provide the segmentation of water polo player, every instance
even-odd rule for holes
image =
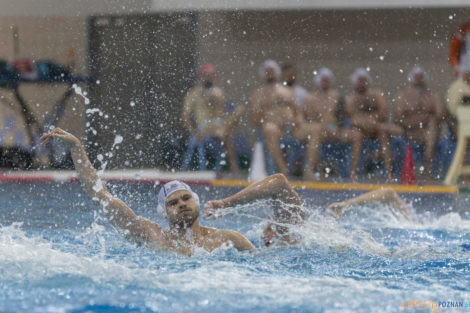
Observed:
[[[269,222],[263,232],[263,241],[267,247],[274,243],[281,244],[295,244],[300,242],[302,236],[291,230],[305,222],[305,214],[301,199],[287,179],[283,174],[275,174],[248,186],[239,192],[229,197],[219,200],[213,200],[206,203],[203,212],[205,218],[217,218],[219,209],[231,207],[251,201],[266,199],[270,199],[274,200],[272,204],[273,214],[273,221]],[[364,205],[369,203],[378,202],[385,203],[398,210],[391,213],[400,214],[408,219],[408,211],[406,205],[399,197],[395,191],[389,188],[378,189],[348,200],[331,204],[325,211],[326,214],[336,218],[341,216],[345,207],[355,205]]]
[[[110,194],[89,160],[84,148],[78,138],[60,128],[56,128],[50,132],[44,134],[41,138],[45,144],[52,138],[60,139],[70,146],[72,158],[80,180],[84,184],[89,195],[93,200],[97,201],[111,222],[125,233],[126,237],[138,243],[155,248],[191,255],[196,247],[201,248],[210,252],[223,245],[232,244],[237,250],[250,250],[255,248],[249,240],[239,233],[231,230],[223,230],[199,225],[199,199],[189,186],[179,181],[173,181],[166,184],[162,187],[158,195],[158,203],[166,210],[169,228],[164,229],[156,223],[137,215],[124,202]]]

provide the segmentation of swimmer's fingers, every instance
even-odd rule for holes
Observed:
[[[221,216],[220,215],[219,212],[218,212],[214,210],[204,210],[203,216],[205,218],[203,219],[210,220],[216,219]]]
[[[220,200],[211,200],[213,201],[209,201],[204,205],[203,214],[204,218],[207,219],[215,219],[219,217],[218,207],[219,208],[222,206],[219,204]]]
[[[215,212],[213,211],[205,210],[204,209],[203,214],[204,219],[209,220],[216,219],[217,217]]]
[[[329,216],[334,218],[338,218],[342,216],[343,212],[344,203],[342,202],[338,202],[330,205],[328,207],[325,212],[325,214]]]
[[[79,141],[76,137],[69,133],[59,128],[55,128],[48,133],[44,133],[41,137],[42,140],[45,140],[40,144],[45,144],[50,141],[51,138],[55,138],[60,139],[67,143],[72,144],[77,144],[80,142]]]
[[[206,219],[215,219],[218,217],[217,214],[216,209],[212,208],[209,203],[206,203],[203,210],[203,217]]]
[[[41,145],[44,145],[49,142],[51,138],[50,135],[51,134],[46,133],[42,133],[44,134],[40,137],[41,143]]]

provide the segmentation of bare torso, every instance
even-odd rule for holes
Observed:
[[[380,91],[369,89],[360,93],[356,91],[353,92],[346,97],[346,109],[351,121],[351,126],[360,130],[365,136],[376,136],[378,131],[383,126],[380,124],[385,124],[388,113],[388,107]]]
[[[396,99],[396,105],[399,112],[395,119],[398,123],[408,131],[425,128],[429,122],[431,118],[435,117],[438,112],[438,105],[437,100],[434,94],[430,89],[424,88],[418,88],[410,87],[401,92]]]
[[[222,120],[224,111],[224,95],[222,90],[217,87],[205,88],[202,86],[196,86],[189,91],[185,99],[185,107],[186,105],[194,118],[194,121],[199,132],[204,135],[219,136],[219,129],[224,125]]]
[[[337,120],[336,115],[338,100],[339,96],[337,91],[333,90],[323,91],[317,90],[307,98],[304,102],[305,109],[304,114],[305,119],[310,122],[312,121],[330,124],[337,124]]]
[[[199,233],[195,236],[191,237],[191,241],[174,233],[170,230],[166,230],[162,232],[163,236],[159,239],[155,241],[151,241],[150,245],[155,244],[156,250],[167,250],[176,252],[187,255],[194,255],[195,249],[199,248],[209,252],[211,252],[224,245],[228,246],[232,244],[231,240],[237,240],[231,236],[232,232],[227,230],[223,230],[204,226],[199,226]]]
[[[270,122],[283,127],[294,122],[295,112],[294,104],[295,106],[295,99],[292,90],[279,84],[272,84],[268,85],[263,85],[254,92],[250,100],[253,115],[252,117],[254,125],[259,126],[265,122]]]

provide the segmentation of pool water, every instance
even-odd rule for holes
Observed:
[[[406,195],[405,200],[413,206],[416,223],[397,218],[383,205],[352,208],[338,221],[324,216],[321,211],[326,205],[361,193],[299,190],[308,211],[308,223],[297,231],[304,235],[304,243],[295,246],[263,248],[260,239],[261,233],[269,218],[266,202],[262,201],[224,211],[223,218],[213,221],[202,220],[200,224],[237,230],[246,235],[260,249],[242,254],[231,247],[218,249],[211,254],[198,250],[193,258],[153,251],[129,243],[110,225],[78,183],[57,184],[2,183],[0,189],[0,312],[61,312],[74,313],[97,312],[384,312],[419,312],[415,309],[401,307],[406,301],[427,300],[467,304],[470,300],[470,219],[467,196],[439,195]],[[155,209],[158,187],[150,184],[118,183],[109,188],[139,214],[165,225],[164,216]],[[210,199],[223,197],[235,192],[238,188],[194,186],[203,203]],[[441,305],[440,312],[464,312],[470,309],[463,307],[446,308]],[[432,312],[426,307],[422,312]]]

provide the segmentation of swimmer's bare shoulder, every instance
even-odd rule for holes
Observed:
[[[219,229],[205,226],[201,226],[202,235],[213,244],[213,249],[220,247],[223,244],[227,243],[231,243],[238,251],[244,250],[252,250],[256,247],[244,236],[236,231],[230,230]]]
[[[104,193],[99,199],[106,199],[107,205],[103,207],[104,212],[110,219],[112,223],[120,228],[125,234],[126,238],[140,244],[156,244],[160,246],[166,247],[170,246],[170,242],[166,233],[160,225],[134,213],[123,201],[113,196],[106,191]]]

